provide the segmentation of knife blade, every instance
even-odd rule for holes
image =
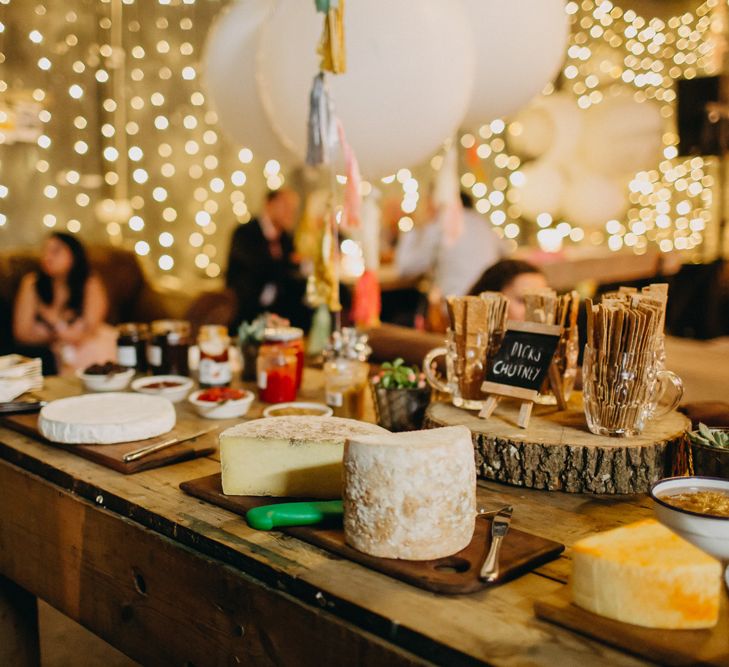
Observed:
[[[0,403],[0,414],[7,415],[36,412],[46,405],[47,401],[11,401]]]
[[[508,532],[513,511],[512,506],[507,506],[499,511],[494,517],[492,522],[491,533],[492,539],[491,546],[480,572],[480,578],[490,582],[495,581],[499,575],[499,557],[502,541]]]
[[[157,444],[149,445],[140,448],[127,453],[123,455],[122,460],[126,463],[132,462],[169,447],[193,440],[218,429],[214,427],[181,438],[175,437]]]

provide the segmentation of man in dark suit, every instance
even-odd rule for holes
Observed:
[[[236,331],[241,321],[250,321],[263,312],[271,312],[289,319],[293,325],[308,328],[311,314],[304,304],[305,281],[300,274],[299,267],[294,255],[292,233],[296,225],[299,196],[291,189],[281,189],[268,192],[261,216],[237,227],[232,238],[225,284],[236,293],[238,304],[237,316],[234,325]]]

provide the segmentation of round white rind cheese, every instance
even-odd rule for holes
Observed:
[[[414,560],[430,560],[448,556],[460,551],[470,544],[475,529],[476,509],[476,474],[474,453],[470,431],[466,427],[458,426],[422,431],[352,438],[345,444],[344,461],[344,529],[346,542],[360,551],[378,557]]]
[[[39,416],[39,430],[44,437],[53,442],[68,444],[111,444],[148,439],[169,432],[176,425],[176,415],[174,405],[164,397],[117,392],[100,394],[89,394],[56,400],[43,407]]]

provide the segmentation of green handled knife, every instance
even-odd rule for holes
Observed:
[[[251,527],[258,530],[271,530],[277,527],[314,525],[329,520],[341,517],[343,513],[343,505],[341,500],[333,500],[329,501],[311,501],[274,504],[257,507],[246,512],[246,520]]]

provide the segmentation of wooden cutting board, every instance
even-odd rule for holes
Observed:
[[[714,628],[705,630],[662,630],[645,628],[609,619],[582,609],[571,603],[568,590],[535,602],[535,612],[538,617],[662,665],[679,666],[699,665],[703,666],[722,667],[729,665],[729,606],[726,593],[722,590],[722,604],[719,623]]]
[[[327,526],[284,527],[282,532],[410,584],[433,592],[445,594],[459,594],[472,593],[517,577],[559,556],[565,548],[562,544],[520,531],[512,528],[503,541],[500,560],[501,576],[492,584],[480,580],[478,575],[490,545],[490,518],[479,518],[476,522],[476,529],[471,544],[460,552],[450,557],[427,561],[411,561],[373,557],[356,550],[346,544],[342,524]],[[181,483],[180,488],[186,493],[243,516],[250,508],[284,502],[291,502],[298,499],[243,496],[226,496],[222,493],[221,475],[219,473]]]
[[[51,442],[43,437],[39,431],[37,412],[4,416],[1,423],[7,427],[122,473],[130,474],[212,454],[216,449],[217,437],[213,431],[159,451],[132,462],[123,462],[123,456],[127,453],[145,446],[160,443],[173,438],[186,438],[215,426],[201,426],[200,419],[191,419],[178,414],[178,420],[173,430],[160,436],[140,441],[107,445],[76,445]]]

